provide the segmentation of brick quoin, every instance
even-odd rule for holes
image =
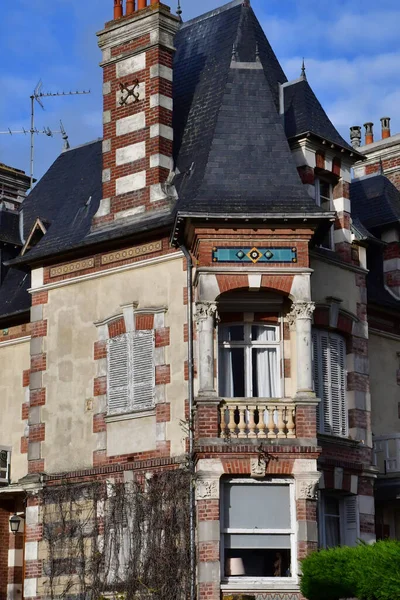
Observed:
[[[43,337],[47,336],[47,321],[45,320],[41,320],[43,321],[38,321],[31,324],[31,336],[34,337]]]
[[[195,418],[195,435],[197,439],[204,438],[214,438],[219,437],[219,408],[215,405],[208,405],[202,402],[203,403],[198,403]]]
[[[30,368],[31,373],[43,371],[47,370],[46,369],[46,354],[40,354],[31,357],[31,370]]]
[[[27,420],[29,416],[29,403],[24,403],[22,406],[21,416],[22,420]]]
[[[166,403],[162,404],[157,404],[156,407],[156,422],[158,423],[165,422],[169,422],[171,419],[171,407],[170,403]]]
[[[36,406],[41,406],[45,404],[46,402],[46,391],[45,387],[40,389],[30,391],[30,403],[29,403],[31,407]]]
[[[156,385],[165,384],[169,384],[171,381],[170,365],[161,365],[155,367],[155,381]]]
[[[93,416],[93,433],[97,433],[101,432],[106,431],[105,415],[104,413],[100,413]]]
[[[154,314],[137,314],[135,318],[136,328],[138,330],[150,330],[154,329]]]
[[[115,320],[108,324],[108,328],[109,336],[111,338],[127,333],[126,332],[125,322],[123,317],[122,317]]]
[[[48,302],[48,293],[47,291],[43,291],[41,292],[33,293],[32,296],[32,306],[47,304]]]
[[[219,506],[219,500],[213,499],[208,499],[204,500],[198,500],[197,505],[197,513],[198,521],[212,521],[219,520],[219,515],[220,511]]]
[[[316,418],[317,410],[317,406],[303,406],[301,405],[296,407],[295,419],[296,431],[296,437],[301,438],[315,438],[317,434]]]
[[[162,328],[155,330],[155,347],[162,347],[169,346],[170,344],[170,328],[168,327],[164,327],[166,328]]]
[[[9,528],[9,520],[11,513],[5,508],[0,506],[0,600],[7,600],[7,582],[8,570]]]
[[[30,425],[29,430],[29,442],[41,442],[45,440],[45,424],[41,423],[41,424],[34,425]]]
[[[107,377],[103,376],[94,379],[94,387],[93,392],[94,396],[98,396],[106,394],[107,390]]]
[[[30,371],[29,369],[23,371],[22,384],[23,387],[25,387],[29,386],[30,380]]]
[[[43,458],[38,460],[29,460],[28,463],[28,474],[38,473],[42,473],[45,471],[44,466],[44,462]]]
[[[200,562],[212,562],[220,560],[220,545],[218,541],[214,542],[203,542],[199,543],[198,548],[198,558]]]
[[[103,341],[98,341],[94,343],[94,360],[99,360],[105,358],[107,358],[107,342],[102,340]]]

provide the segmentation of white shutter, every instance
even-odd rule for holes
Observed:
[[[359,522],[358,505],[357,496],[348,496],[344,498],[344,545],[351,546],[355,546],[359,537]]]
[[[154,330],[141,330],[133,332],[131,348],[132,350],[132,365],[133,369],[132,376],[132,386],[131,407],[134,411],[154,407],[154,401],[155,376],[154,355]]]
[[[320,431],[328,434],[332,433],[331,420],[331,401],[330,368],[329,337],[329,333],[322,331],[319,332],[320,344],[321,380],[322,378],[321,392],[322,412],[321,427]]]
[[[129,340],[128,333],[108,340],[108,349],[107,356],[108,360],[107,387],[108,414],[116,414],[126,412],[129,408],[130,366]]]
[[[321,399],[321,364],[319,348],[319,338],[316,331],[312,331],[312,361],[313,371],[314,391],[317,397]],[[323,412],[322,407],[320,402],[317,407],[317,431],[320,431],[321,427],[322,418]]]
[[[9,483],[10,474],[10,470],[11,452],[4,449],[0,449],[0,483]]]

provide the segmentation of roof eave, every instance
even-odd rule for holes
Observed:
[[[323,144],[328,144],[331,146],[340,148],[343,153],[348,153],[351,158],[355,157],[354,162],[361,160],[366,160],[367,158],[365,155],[352,148],[343,145],[326,138],[320,136],[311,131],[304,131],[304,132],[288,138],[288,141],[297,141],[303,138],[308,138],[312,137],[318,140]]]

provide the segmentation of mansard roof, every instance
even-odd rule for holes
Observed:
[[[352,212],[363,224],[369,230],[383,227],[397,223],[400,224],[400,192],[388,178],[382,174],[355,180],[351,185],[351,198]]]
[[[351,152],[355,154],[355,150],[343,139],[330,120],[305,77],[303,77],[285,86],[284,91],[285,131],[288,139],[298,137],[310,133],[319,137]]]
[[[175,149],[177,169],[180,173],[176,181],[179,198],[177,209],[180,214],[255,214],[282,213],[287,214],[321,213],[302,185],[294,163],[279,113],[279,85],[286,82],[286,78],[252,9],[244,2],[235,1],[220,9],[185,24],[176,37],[175,127],[177,134]]]
[[[0,241],[5,243],[17,246],[22,246],[19,227],[20,227],[20,222],[19,213],[14,210],[9,210],[4,207],[0,201]]]

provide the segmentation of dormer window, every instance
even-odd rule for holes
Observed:
[[[315,185],[316,201],[317,205],[327,211],[333,211],[333,201],[332,184],[325,180],[321,178],[315,178]],[[321,247],[331,250],[334,250],[333,229],[334,228],[333,224],[327,233],[321,243]]]
[[[10,472],[11,452],[9,448],[0,447],[0,484],[9,484],[10,478]]]

